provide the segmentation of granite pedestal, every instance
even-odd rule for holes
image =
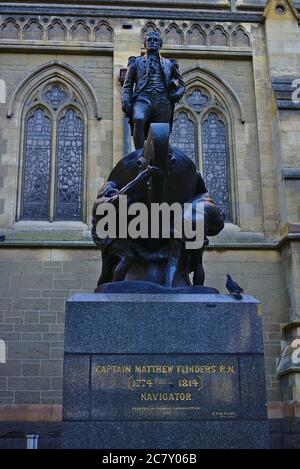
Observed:
[[[227,295],[121,294],[77,294],[66,302],[66,312],[63,399],[63,423],[62,446],[66,448],[185,448],[268,448],[268,429],[261,317],[258,313],[258,301],[246,294],[241,302]]]

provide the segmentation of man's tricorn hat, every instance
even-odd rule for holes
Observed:
[[[155,31],[149,31],[144,38],[144,47],[146,47],[146,42],[149,37],[153,36],[158,38],[159,40],[159,46],[162,47],[163,43],[162,37],[161,36],[159,32]]]

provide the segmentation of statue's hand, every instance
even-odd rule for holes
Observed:
[[[170,98],[172,102],[172,103],[176,103],[181,99],[182,95],[176,91],[172,91],[170,94]]]
[[[127,117],[130,117],[132,113],[132,104],[129,102],[124,102],[122,106],[122,109],[124,113],[125,113]]]
[[[119,191],[115,182],[113,181],[107,181],[109,182],[105,183],[98,193],[97,195],[96,204],[97,205],[104,203],[110,202],[117,198]]]
[[[116,195],[118,195],[119,191],[118,189],[114,189],[112,188],[110,189],[104,193],[104,196],[108,198],[113,197]]]

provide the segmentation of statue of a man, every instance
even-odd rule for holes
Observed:
[[[185,92],[185,86],[176,61],[161,57],[159,52],[162,45],[162,39],[159,33],[152,31],[146,35],[144,42],[147,52],[145,56],[131,57],[129,59],[127,72],[122,91],[122,109],[130,120],[133,136],[135,148],[138,149],[143,148],[145,140],[147,136],[150,123],[168,123],[172,126],[174,107],[175,103],[179,101]]]

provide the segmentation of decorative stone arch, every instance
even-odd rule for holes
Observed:
[[[86,78],[84,78],[81,73],[71,66],[58,60],[54,60],[39,67],[30,74],[24,79],[20,83],[13,94],[9,103],[7,113],[7,117],[10,118],[14,116],[20,117],[24,104],[30,95],[34,94],[35,90],[45,83],[52,79],[56,79],[67,84],[77,92],[85,106],[87,111],[88,117],[92,119],[96,117],[99,121],[102,117],[102,114],[100,106],[92,87]]]
[[[207,45],[207,34],[199,25],[195,24],[187,31],[186,35],[187,39],[187,45]],[[202,43],[201,41],[199,42],[196,41],[196,37],[193,37],[193,36],[196,31],[201,39],[202,36]]]
[[[24,25],[23,30],[23,39],[28,40],[42,40],[44,35],[44,29],[37,19],[36,20],[35,18],[30,20]]]
[[[0,79],[0,104],[5,104],[6,102],[6,82],[2,79]]]
[[[219,119],[221,120],[228,125],[229,123],[230,125],[229,117],[228,113],[223,109],[217,106],[218,105],[214,105],[210,107],[209,107],[203,114],[201,118],[201,123],[203,123],[208,118],[209,114],[213,113],[218,115]]]
[[[82,108],[78,105],[76,103],[72,102],[73,103],[68,103],[62,106],[62,107],[59,111],[58,115],[57,116],[57,120],[59,121],[69,109],[73,109],[79,114],[83,121],[86,121],[86,117],[84,113],[83,112]]]
[[[198,169],[199,165],[198,157],[199,151],[199,135],[197,123],[197,119],[193,111],[186,105],[181,105],[176,108],[172,132],[173,141],[177,140],[176,146],[180,149],[189,156],[190,156],[192,160],[195,164]],[[177,120],[181,114],[185,114],[187,116],[187,120],[192,123],[193,129],[191,127],[187,121],[187,123],[189,126],[188,132],[193,132],[194,136],[194,148],[189,148],[187,151],[187,147],[190,145],[191,139],[184,137],[182,144],[178,143],[178,135],[176,135],[177,130],[176,123],[177,125]],[[191,153],[193,153],[193,157],[191,157]]]
[[[48,26],[46,36],[48,40],[55,40],[53,39],[59,40],[63,40],[63,41],[67,39],[67,29],[63,23],[60,19],[56,19]],[[54,33],[55,31],[55,37],[51,37],[53,31]]]
[[[4,340],[2,339],[0,339],[0,363],[6,363],[6,344]]]
[[[148,21],[150,22],[147,22],[143,29],[141,31],[141,40],[143,44],[144,38],[149,32],[153,31],[158,32],[161,36],[161,32],[160,30],[153,21]]]
[[[108,42],[113,43],[114,38],[113,31],[112,27],[110,26],[108,22],[101,20],[97,25],[95,28],[95,40],[101,42]],[[102,30],[104,34],[104,40],[101,40],[102,31],[101,33]],[[107,38],[105,37],[107,34]]]
[[[250,47],[252,42],[250,34],[240,25],[233,31],[231,38],[231,45],[234,46],[241,46]]]
[[[50,174],[52,151],[51,141],[53,133],[52,131],[53,119],[51,111],[41,102],[37,102],[23,112],[22,119],[22,126],[19,133],[19,150],[18,173],[18,181],[16,214],[15,218],[17,222],[22,218],[26,218],[26,200],[25,202],[26,185],[25,170],[27,162],[27,150],[26,152],[28,131],[30,126],[30,122],[35,119],[39,111],[41,112],[43,124],[46,124],[46,120],[48,121],[47,126],[47,132],[43,136],[43,146],[47,148],[39,162],[43,167],[47,168],[47,175]],[[49,178],[46,176],[44,187],[47,187],[47,201],[48,199],[48,188],[50,187]],[[40,197],[42,200],[42,206],[45,199]],[[44,191],[45,196],[46,191]]]
[[[220,25],[216,25],[209,34],[209,45],[216,46],[228,46],[229,44],[229,36],[227,32],[225,31],[224,27]]]
[[[20,27],[14,18],[8,17],[1,26],[0,33],[0,38],[3,39],[20,39],[21,31]],[[5,35],[5,30],[7,30],[7,32]]]
[[[175,23],[171,23],[166,30],[164,34],[164,43],[167,45],[172,45],[170,44],[177,45],[183,45],[184,43],[184,35],[177,24]]]
[[[72,27],[70,31],[71,35],[71,40],[74,41],[90,41],[91,39],[91,30],[86,23],[82,20],[78,20]],[[84,36],[82,39],[81,35],[85,30],[86,35],[86,39]],[[75,36],[78,34],[78,37]],[[79,35],[78,33],[79,30]]]

